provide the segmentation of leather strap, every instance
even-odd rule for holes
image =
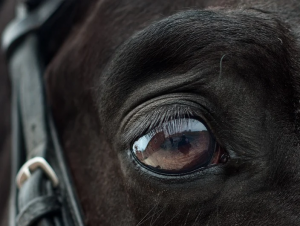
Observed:
[[[13,90],[13,119],[12,182],[10,209],[10,226],[29,226],[33,225],[40,226],[59,226],[63,225],[70,226],[84,226],[82,212],[73,188],[73,184],[57,137],[57,133],[47,103],[44,92],[43,75],[43,56],[40,52],[39,43],[39,32],[50,28],[50,24],[54,24],[53,20],[58,13],[64,8],[61,6],[72,1],[56,0],[44,0],[41,4],[32,10],[28,10],[20,14],[16,20],[8,27],[4,33],[2,45],[6,51],[10,71]],[[27,172],[28,176],[27,180],[20,186],[20,189],[16,189],[15,177],[18,171],[25,162],[34,157],[39,157],[48,161],[52,168],[56,173],[59,180],[58,188],[54,188],[50,180],[41,168],[39,168],[33,172]]]
[[[28,6],[25,4],[19,4],[17,7],[17,11],[18,12],[16,19],[12,21],[3,33],[2,42],[2,48],[6,53],[7,56],[9,56],[11,51],[18,45],[20,40],[26,35],[33,32],[36,32],[41,29],[50,29],[53,21],[60,10],[64,11],[68,9],[68,7],[74,0],[39,0],[40,4],[32,11],[28,12]]]
[[[24,37],[23,43],[17,47],[11,56],[9,64],[12,77],[13,88],[17,89],[16,96],[19,112],[18,117],[14,123],[19,124],[21,129],[19,139],[12,142],[23,144],[18,151],[19,163],[24,162],[34,156],[39,156],[47,159],[47,153],[50,149],[50,140],[46,123],[45,105],[43,85],[41,75],[41,70],[37,65],[37,53],[38,39],[33,33]],[[43,210],[43,213],[34,214],[29,217],[31,206],[29,204],[47,195],[54,194],[51,183],[45,175],[42,170],[36,170],[26,182],[22,186],[19,190],[15,190],[16,194],[14,196],[16,200],[14,201],[15,205],[10,208],[18,210],[13,210],[17,219],[12,225],[22,224],[27,226],[32,225],[56,225],[51,223],[56,216],[54,215],[49,219],[49,216],[53,209],[57,209],[57,207],[49,206],[49,208]],[[20,218],[24,219],[25,215],[31,220],[25,221],[20,221]],[[37,134],[33,129],[32,125],[39,131]],[[39,219],[44,215],[48,216],[47,218]],[[42,149],[36,149],[40,146],[45,147]]]
[[[24,226],[33,225],[33,223],[37,222],[43,217],[47,217],[47,215],[53,214],[59,211],[60,209],[60,204],[57,199],[58,198],[54,195],[50,196],[47,196],[39,197],[33,200],[26,205],[23,210],[21,210],[17,218],[17,225],[20,226]]]
[[[24,139],[26,150],[26,158],[29,159],[38,156],[44,157],[45,149],[47,146],[48,141],[47,130],[46,128],[44,91],[42,84],[41,67],[37,57],[35,57],[38,53],[38,40],[35,35],[31,34],[24,39],[22,45],[20,46],[14,51],[13,56],[10,61],[10,70],[13,82],[16,84],[16,87],[19,91],[19,96],[20,112],[22,119]]]
[[[41,169],[39,169],[32,174],[31,178],[26,181],[25,182],[19,191],[18,196],[18,206],[19,212],[16,218],[16,225],[20,225],[24,226],[31,225],[37,225],[32,223],[38,223],[38,225],[44,225],[40,223],[43,221],[48,223],[52,221],[55,217],[57,221],[61,223],[62,222],[61,215],[61,204],[59,191],[53,189],[52,184],[47,178]],[[53,225],[58,225],[56,224],[50,224]]]

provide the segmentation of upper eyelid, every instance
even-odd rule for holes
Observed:
[[[189,118],[194,116],[193,111],[189,109],[189,111],[186,111],[179,107],[175,109],[171,106],[168,107],[164,107],[160,108],[159,107],[150,113],[141,116],[136,118],[134,121],[133,125],[128,128],[128,127],[124,130],[125,140],[125,142],[129,142],[149,132],[157,127],[161,126],[164,123],[170,120],[177,118]],[[188,108],[188,106],[185,107]]]
[[[127,123],[127,126],[120,130],[119,140],[129,148],[133,141],[138,138],[164,123],[165,122],[177,118],[201,118],[210,129],[210,127],[207,122],[207,120],[203,113],[204,108],[199,105],[197,105],[192,102],[184,102],[186,103],[176,104],[177,111],[174,111],[174,105],[170,104],[169,105],[159,106],[151,111],[149,113],[146,109],[144,114],[138,114],[131,119],[131,123]]]

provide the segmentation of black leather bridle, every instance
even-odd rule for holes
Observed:
[[[10,202],[10,209],[9,226],[27,226],[31,225],[46,226],[79,226],[84,225],[83,217],[64,158],[55,127],[45,96],[43,74],[45,61],[41,49],[41,33],[50,32],[63,14],[74,4],[74,0],[25,0],[17,6],[17,17],[11,22],[3,33],[2,42],[2,47],[6,54],[11,78],[13,94],[12,99],[13,124],[12,137],[12,176]]]

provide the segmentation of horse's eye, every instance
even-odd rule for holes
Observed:
[[[187,173],[199,168],[206,167],[213,164],[223,163],[228,160],[228,156],[225,151],[215,141],[212,135],[201,121],[194,119],[177,119],[168,122],[158,127],[136,140],[133,144],[132,149],[132,153],[141,164],[149,169],[158,173],[176,174]]]

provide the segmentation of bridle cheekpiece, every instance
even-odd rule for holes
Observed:
[[[8,26],[2,35],[2,48],[6,55],[12,86],[12,166],[12,171],[9,226],[80,226],[84,225],[83,216],[65,161],[51,113],[44,91],[44,66],[46,61],[41,49],[41,34],[53,31],[61,16],[74,5],[75,0],[24,0],[17,5],[16,17]]]

